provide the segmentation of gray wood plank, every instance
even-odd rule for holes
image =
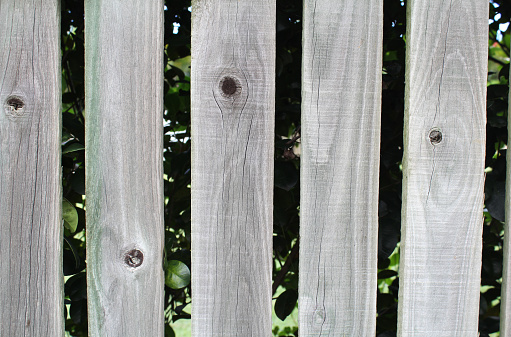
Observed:
[[[64,336],[63,305],[62,242],[63,227],[61,211],[62,203],[60,149],[61,136],[60,1],[55,0],[39,1],[0,0],[0,7],[0,246],[0,336]]]
[[[163,139],[163,1],[87,0],[85,4],[86,42],[85,86],[86,92],[86,175],[88,318],[90,336],[163,336],[164,331],[163,300],[164,275],[162,266],[164,233],[163,220],[163,169],[162,165]]]
[[[485,144],[488,19],[488,2],[481,0],[453,1],[429,0],[415,0],[408,3],[406,82],[403,173],[403,196],[399,302],[398,336],[478,336],[478,323],[482,236]]]
[[[306,0],[304,4],[302,90],[302,145],[301,168],[299,307],[299,336],[374,336],[376,327],[378,199],[381,97],[383,0],[370,0],[362,6],[359,1],[317,0]]]
[[[192,283],[193,294],[192,315],[192,336],[271,336],[272,218],[274,134],[275,18],[275,0],[194,0],[192,4],[192,78],[191,82],[192,130]]]
[[[508,148],[507,153],[507,164],[506,187],[506,194],[505,211],[506,217],[504,233],[503,272],[501,294],[500,333],[500,337],[511,337],[511,300],[509,297],[511,294],[511,250],[509,245],[511,244],[511,228],[510,224],[511,218],[511,149]],[[511,146],[511,104],[508,108],[508,147]],[[511,89],[509,92],[509,102],[511,102]]]

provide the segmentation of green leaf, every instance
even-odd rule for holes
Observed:
[[[79,143],[73,143],[67,146],[62,150],[62,154],[67,154],[67,153],[79,151],[85,149],[84,145],[83,145]]]
[[[383,61],[393,61],[398,60],[397,51],[386,51],[383,57]]]
[[[275,303],[275,313],[278,318],[283,321],[291,314],[295,307],[298,299],[298,294],[296,290],[287,290],[281,294],[277,299]]]
[[[171,260],[166,263],[166,269],[165,284],[173,289],[178,289],[182,288],[186,286],[190,283],[190,271],[186,264],[180,261],[176,260]]]
[[[62,207],[62,214],[64,222],[64,226],[70,231],[73,233],[76,231],[78,223],[78,214],[75,208],[68,200],[64,198],[63,200]]]
[[[385,270],[383,270],[378,273],[378,279],[387,279],[398,275],[398,273],[396,271],[387,269]]]
[[[64,243],[65,241],[70,249],[71,250],[64,249],[64,254],[63,259],[64,257],[64,263],[63,267],[64,273],[65,276],[75,274],[77,269],[79,269],[81,260],[78,252],[72,241],[65,236],[64,237]],[[70,250],[71,251],[73,259],[74,264],[66,263],[69,262],[69,255],[67,254]]]
[[[79,301],[87,298],[87,293],[86,274],[85,272],[81,272],[69,278],[65,283],[64,290],[64,294],[72,301]]]
[[[165,324],[165,337],[175,337],[175,333],[172,327],[167,324],[166,326]]]
[[[276,187],[280,188],[287,191],[291,190],[297,183],[299,178],[297,169],[292,162],[284,162],[276,161],[274,170],[275,178],[274,183]]]
[[[486,183],[487,187],[485,193],[487,200],[485,201],[485,205],[489,212],[492,217],[500,221],[505,221],[505,209],[506,205],[505,200],[505,181],[497,181],[493,182],[489,180]],[[490,191],[488,194],[488,190]]]
[[[80,324],[84,322],[87,322],[87,301],[88,300],[85,299],[77,301],[72,301],[70,310],[69,314],[72,320],[75,324]]]

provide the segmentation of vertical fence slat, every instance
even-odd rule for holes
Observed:
[[[192,282],[193,295],[192,316],[192,336],[270,336],[271,332],[272,215],[274,132],[275,18],[276,9],[274,0],[238,1],[234,0],[197,0],[192,2],[192,85],[191,89],[192,123]]]
[[[299,296],[299,336],[369,336],[375,334],[376,322],[377,225],[382,61],[382,37],[383,1],[373,0],[361,7],[360,1],[316,0],[305,0],[304,5],[302,109],[301,206]]]
[[[61,185],[60,156],[61,127],[60,42],[60,2],[56,0],[40,1],[24,1],[2,0],[0,6],[0,249],[0,336],[64,336],[63,306]]]
[[[485,128],[488,26],[488,2],[481,0],[464,1],[416,0],[408,2],[407,53],[403,176],[403,197],[398,336],[476,336],[478,329],[479,297],[481,260],[485,146]]]
[[[163,336],[163,274],[162,263],[163,241],[163,177],[162,156],[163,126],[163,1],[87,0],[85,4],[86,42],[86,84],[86,169],[87,217],[87,268],[89,336]]]
[[[509,91],[508,110],[508,136],[507,165],[506,188],[506,198],[505,207],[506,217],[504,235],[503,270],[501,297],[500,331],[500,337],[511,337],[511,300],[509,297],[511,294],[511,250],[509,246],[511,243],[511,228],[510,224],[511,218],[511,149],[509,148],[511,144],[511,90]]]

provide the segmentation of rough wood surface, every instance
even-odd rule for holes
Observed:
[[[86,46],[86,149],[87,265],[89,336],[163,336],[163,297],[164,277],[162,263],[164,233],[163,220],[163,169],[162,165],[163,113],[163,1],[87,0],[85,4]]]
[[[64,336],[63,305],[62,242],[63,228],[61,210],[62,203],[60,149],[61,134],[60,11],[60,1],[55,0],[39,1],[0,0],[0,7],[0,246],[0,336]]]
[[[362,6],[359,1],[317,0],[305,0],[304,5],[302,109],[302,134],[300,228],[299,336],[374,336],[376,327],[376,306],[379,156],[380,142],[380,115],[381,97],[383,0],[371,0]]]
[[[192,274],[193,303],[192,308],[192,336],[271,336],[272,218],[274,131],[275,23],[275,0],[194,0],[192,4],[192,82],[191,93],[192,115]]]
[[[508,109],[508,136],[507,165],[506,188],[506,198],[505,207],[506,217],[504,235],[503,271],[501,295],[500,333],[500,337],[511,337],[511,298],[508,297],[511,295],[511,250],[509,246],[511,243],[511,228],[510,224],[511,218],[511,149],[508,148],[511,144],[511,103]],[[509,102],[511,102],[511,89],[509,92]]]
[[[487,60],[488,36],[488,2],[481,0],[460,1],[414,0],[408,3],[406,82],[403,173],[403,198],[399,301],[398,336],[478,336],[478,323],[482,236],[484,176]]]

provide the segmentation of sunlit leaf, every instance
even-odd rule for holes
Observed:
[[[173,289],[178,289],[182,288],[186,286],[190,283],[190,271],[186,264],[180,261],[176,260],[171,260],[166,263],[166,270],[165,281],[166,285]]]
[[[68,200],[64,198],[63,200],[62,207],[62,215],[64,222],[64,226],[73,233],[75,232],[78,224],[78,214],[75,208]]]

